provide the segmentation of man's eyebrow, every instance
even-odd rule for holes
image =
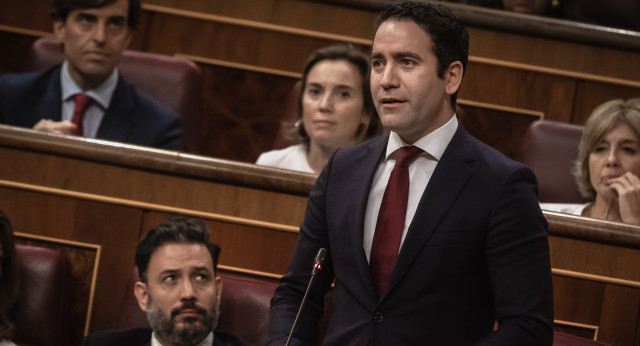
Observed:
[[[97,20],[97,16],[93,14],[85,12],[79,12],[77,16],[77,17],[90,20]]]
[[[402,51],[398,52],[394,52],[391,54],[394,59],[411,58],[415,60],[421,61],[423,60],[418,54],[408,51]]]

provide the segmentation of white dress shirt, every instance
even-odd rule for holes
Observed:
[[[315,173],[308,163],[307,156],[307,144],[296,144],[282,149],[272,150],[261,154],[255,164],[298,171],[308,173]]]
[[[402,233],[400,249],[402,246],[409,226],[415,214],[418,204],[437,165],[458,127],[458,122],[455,113],[447,123],[412,144],[418,147],[424,151],[409,167],[410,187],[405,222]],[[392,171],[395,165],[396,151],[401,147],[407,145],[396,133],[391,131],[384,159],[379,163],[374,176],[368,199],[364,224],[364,231],[363,246],[368,261],[369,259],[379,211],[383,196]]]
[[[99,127],[104,116],[105,111],[108,107],[118,82],[118,69],[115,68],[105,82],[96,88],[83,93],[92,98],[94,101],[86,111],[83,120],[83,137],[96,138]],[[78,94],[83,92],[70,75],[67,60],[62,64],[61,73],[62,109],[62,120],[72,121],[75,106],[74,95]]]

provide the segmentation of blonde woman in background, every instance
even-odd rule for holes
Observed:
[[[594,201],[586,204],[568,204],[546,203],[541,204],[542,209],[557,211],[599,219],[626,223],[640,226],[640,98],[634,98],[625,102],[620,99],[609,101],[599,106],[593,111],[584,127],[574,172],[579,189],[582,195]]]

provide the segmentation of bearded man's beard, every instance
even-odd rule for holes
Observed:
[[[204,340],[211,331],[215,330],[218,322],[219,312],[219,303],[216,298],[212,302],[208,314],[204,308],[197,306],[191,301],[184,302],[180,307],[172,309],[168,318],[154,306],[151,295],[149,295],[146,314],[151,327],[159,337],[176,345],[182,345],[186,346],[195,345]],[[193,309],[203,318],[186,318],[182,320],[183,328],[176,328],[175,318],[183,309]]]

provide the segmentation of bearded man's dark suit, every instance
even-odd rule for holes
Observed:
[[[140,95],[131,84],[120,75],[109,106],[105,111],[104,116],[97,132],[97,138],[159,148],[177,150],[181,149],[181,129],[179,117],[169,109],[161,106]],[[41,119],[61,120],[62,96],[60,77],[61,64],[41,73],[12,74],[0,76],[0,123],[11,125],[31,128]]]
[[[120,331],[105,331],[93,333],[88,335],[83,339],[82,346],[151,346],[152,329],[148,328],[139,328]],[[241,346],[243,345],[238,338],[230,334],[222,332],[214,332],[214,341],[213,346]]]
[[[363,245],[364,219],[373,176],[385,153],[388,137],[380,137],[351,148],[337,150],[323,170],[311,192],[298,239],[287,270],[272,300],[270,319],[270,345],[284,344],[310,277],[314,256],[319,248],[327,248],[331,260],[316,280],[306,305],[292,345],[307,344],[313,325],[322,313],[324,296],[335,276],[332,316],[323,345],[510,345],[552,345],[553,305],[547,226],[537,201],[537,185],[535,177],[529,169],[509,159],[471,136],[460,125],[442,156],[423,194],[402,246],[386,293],[380,299],[376,296]],[[496,319],[500,324],[496,332],[492,332]]]

